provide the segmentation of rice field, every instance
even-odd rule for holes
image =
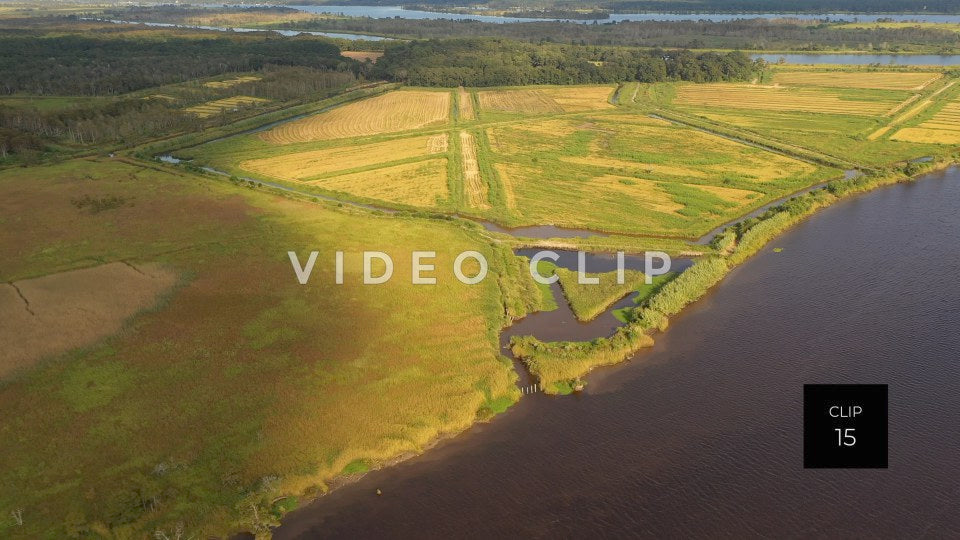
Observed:
[[[385,94],[344,105],[322,113],[280,125],[259,135],[264,141],[274,144],[284,144],[386,134],[416,129],[445,123],[449,118],[451,95],[449,91],[396,90]]]
[[[261,77],[255,76],[243,76],[235,78],[219,81],[213,81],[202,84],[205,87],[219,89],[224,89],[229,88],[238,84],[249,82],[253,82],[261,80]]]
[[[891,136],[891,140],[917,143],[940,144],[960,144],[960,98],[955,98],[918,125],[902,128]],[[954,85],[955,81],[941,88],[925,102],[925,107],[929,106],[935,96],[943,93]],[[902,123],[905,119],[896,123]]]
[[[440,158],[380,168],[372,170],[329,177],[311,182],[311,184],[329,191],[347,193],[358,197],[381,200],[401,204],[428,208],[439,206],[450,196],[447,181],[447,158]]]
[[[446,152],[448,147],[448,134],[433,135],[398,139],[375,143],[351,146],[346,146],[286,154],[265,158],[246,160],[239,163],[242,169],[254,173],[290,181],[300,181],[350,170],[372,167],[380,167],[386,163],[415,158]]]
[[[914,127],[908,127],[901,129],[890,138],[894,140],[919,143],[948,144],[960,144],[960,101],[952,101],[935,114],[925,121]]]
[[[527,114],[544,114],[587,111],[607,109],[614,107],[608,101],[614,90],[612,86],[587,86],[583,87],[550,87],[484,90],[477,93],[481,109],[487,111]]]
[[[793,88],[737,84],[719,83],[715,84],[685,84],[677,86],[677,94],[673,104],[684,106],[753,109],[769,111],[790,111],[875,116],[883,115],[901,103],[905,97],[898,93],[865,96],[861,99],[857,99],[855,94],[846,94],[834,89]]]
[[[925,72],[876,72],[812,71],[777,71],[773,78],[773,84],[792,86],[807,86],[896,90],[919,90],[942,77],[941,73]]]
[[[235,111],[243,107],[247,107],[269,102],[271,100],[247,96],[234,96],[236,97],[225,98],[186,108],[185,111],[200,118],[204,118],[225,112]]]
[[[488,187],[481,177],[477,155],[476,142],[472,134],[466,131],[461,131],[459,135],[460,139],[461,157],[463,172],[464,189],[467,204],[472,208],[483,209],[489,208],[488,199]]]

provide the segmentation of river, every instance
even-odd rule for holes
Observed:
[[[603,532],[649,537],[960,537],[960,358],[960,282],[960,169],[954,168],[911,183],[883,188],[825,209],[772,242],[768,248],[732,272],[718,287],[675,319],[653,347],[627,363],[593,372],[583,394],[563,397],[529,394],[508,412],[399,465],[370,474],[287,516],[274,538],[469,537],[596,535]],[[802,387],[803,383],[885,383],[890,385],[890,466],[888,470],[804,470],[801,456]]]
[[[880,19],[888,19],[894,21],[912,21],[942,23],[960,23],[960,15],[916,14],[859,14],[827,13],[821,14],[763,13],[611,13],[609,18],[599,19],[528,18],[455,13],[404,9],[400,6],[358,6],[318,5],[290,5],[289,7],[312,13],[339,14],[355,17],[388,18],[399,18],[419,20],[427,19],[473,20],[482,22],[509,23],[540,21],[566,21],[586,24],[628,21],[697,21],[701,20],[720,22],[741,19],[751,19],[762,18],[767,19],[790,18],[842,20],[849,21],[874,22]]]

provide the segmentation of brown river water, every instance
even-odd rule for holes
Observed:
[[[631,537],[960,537],[960,189],[960,169],[954,168],[909,184],[883,188],[827,208],[774,241],[765,250],[735,270],[706,297],[673,319],[670,330],[655,337],[658,343],[629,362],[591,373],[584,393],[563,397],[529,394],[505,414],[442,443],[418,457],[368,475],[288,515],[274,538],[389,538],[598,536]],[[889,470],[805,470],[802,466],[802,385],[806,383],[889,383]]]

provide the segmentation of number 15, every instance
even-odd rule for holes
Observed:
[[[837,428],[834,430],[837,434],[838,440],[838,446],[854,446],[856,443],[856,439],[853,433],[856,429],[852,428],[843,429]]]

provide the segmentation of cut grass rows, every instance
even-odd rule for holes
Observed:
[[[392,133],[421,128],[426,126],[444,123],[448,120],[451,103],[451,92],[400,90],[346,105],[325,112],[278,126],[261,134],[262,140],[274,144],[286,144]]]

